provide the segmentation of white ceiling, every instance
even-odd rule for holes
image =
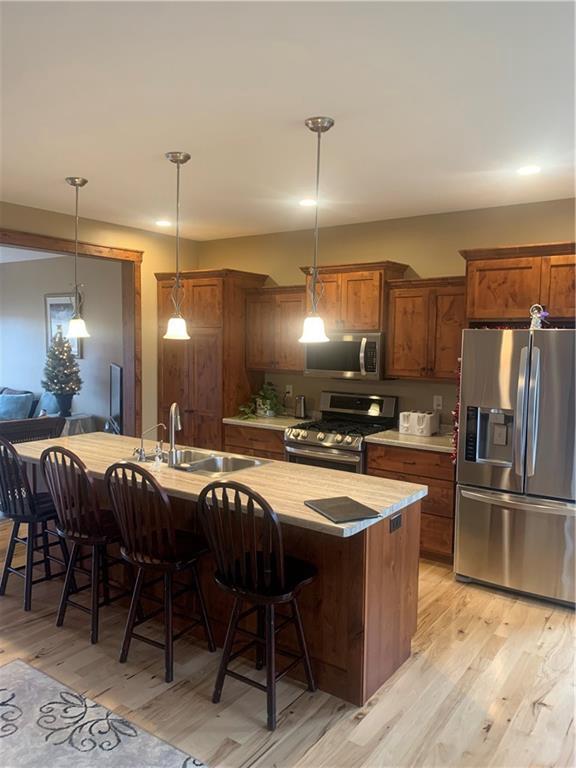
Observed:
[[[322,226],[567,197],[573,194],[574,81],[574,6],[567,2],[358,2],[324,3],[3,2],[2,196],[3,200],[67,213],[73,209],[73,191],[63,182],[66,175],[85,175],[90,183],[81,193],[82,216],[154,230],[157,218],[173,220],[175,169],[162,155],[167,150],[188,150],[193,158],[183,170],[182,214],[184,236],[203,239],[307,228],[313,222],[313,209],[301,208],[296,201],[313,193],[315,138],[302,124],[305,117],[319,113],[334,116],[336,124],[324,141],[322,187],[325,204]],[[516,167],[531,164],[543,166],[539,176],[518,177]]]

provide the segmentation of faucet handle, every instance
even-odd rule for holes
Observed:
[[[146,458],[146,453],[143,447],[136,447],[133,452],[133,456],[140,462],[144,462]]]

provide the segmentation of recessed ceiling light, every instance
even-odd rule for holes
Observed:
[[[300,206],[305,207],[315,207],[316,205],[316,200],[310,198],[306,198],[299,201]]]
[[[169,227],[171,224],[171,222],[167,220],[158,220],[154,223],[158,226],[161,227]]]
[[[528,166],[523,166],[517,169],[517,174],[523,176],[534,175],[540,173],[542,167],[535,165],[526,165]]]

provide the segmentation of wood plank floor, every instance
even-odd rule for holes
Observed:
[[[447,566],[422,561],[420,580],[419,623],[411,658],[361,710],[323,693],[310,694],[294,682],[279,683],[279,727],[273,735],[265,729],[265,695],[228,678],[220,705],[213,705],[210,700],[219,654],[207,653],[199,642],[183,638],[175,644],[175,681],[164,684],[162,653],[134,640],[127,665],[116,663],[126,611],[121,606],[102,609],[101,641],[94,647],[88,641],[88,616],[70,609],[63,629],[53,624],[61,580],[34,586],[32,611],[27,615],[20,609],[23,583],[12,576],[6,597],[0,598],[0,665],[18,657],[202,760],[213,768],[341,768],[377,768],[407,766],[455,766],[483,768],[565,767],[575,766],[574,727],[574,613],[568,609],[454,582]],[[0,556],[4,556],[8,525],[0,521]]]

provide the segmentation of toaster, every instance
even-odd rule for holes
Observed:
[[[410,411],[408,412],[401,412],[399,416],[399,430],[401,434],[407,434],[427,437],[439,432],[439,413],[436,411]]]

